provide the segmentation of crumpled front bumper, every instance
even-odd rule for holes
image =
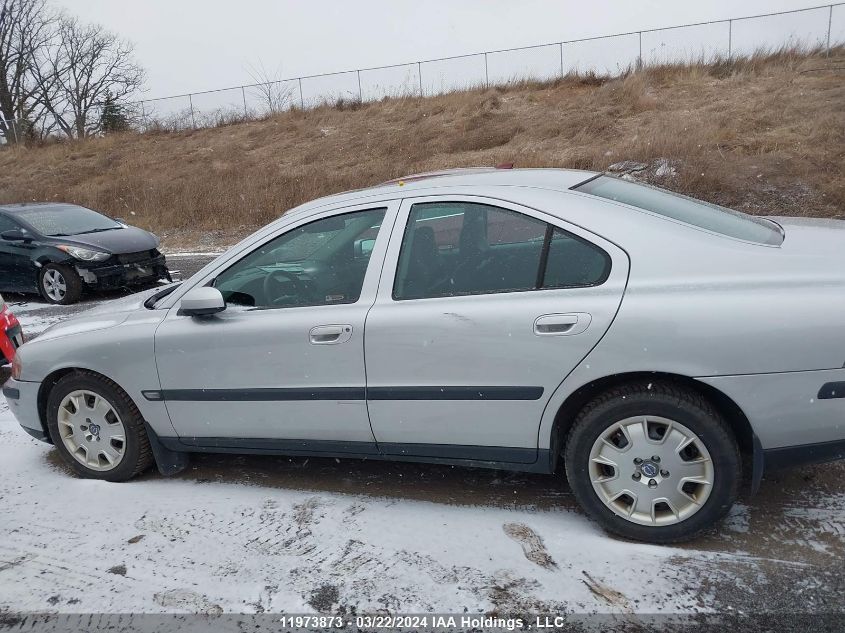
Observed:
[[[133,285],[152,283],[161,279],[171,280],[171,276],[166,264],[166,260],[164,254],[151,259],[130,263],[122,264],[109,260],[101,264],[81,264],[77,263],[76,268],[83,280],[88,286],[100,289],[111,289]]]
[[[42,424],[38,409],[38,394],[41,383],[21,381],[11,378],[2,386],[2,392],[8,403],[11,411],[24,430],[32,436],[42,441],[51,442]]]

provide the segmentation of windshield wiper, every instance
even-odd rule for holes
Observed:
[[[88,231],[84,231],[72,234],[73,235],[79,235],[95,233],[119,229],[124,227],[115,226],[117,227],[100,228],[94,229]]]

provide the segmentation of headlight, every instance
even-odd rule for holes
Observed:
[[[83,261],[94,262],[103,261],[109,258],[111,254],[69,245],[59,245],[56,247],[75,258]]]
[[[22,368],[22,363],[21,358],[19,353],[16,353],[13,359],[11,373],[11,377],[17,380],[19,380],[21,376]]]

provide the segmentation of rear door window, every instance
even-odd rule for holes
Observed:
[[[610,263],[609,257],[600,248],[543,221],[515,211],[490,205],[468,202],[437,202],[413,204],[403,238],[393,295],[398,300],[495,293],[596,285],[606,280]]]

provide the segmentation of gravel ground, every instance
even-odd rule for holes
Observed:
[[[690,544],[670,548],[628,543],[604,535],[578,508],[565,482],[556,477],[403,463],[257,456],[196,455],[189,470],[169,479],[152,472],[127,485],[74,479],[51,446],[32,440],[20,430],[0,400],[0,532],[7,536],[0,545],[0,629],[37,630],[33,613],[248,613],[461,612],[609,614],[623,623],[634,614],[776,614],[772,630],[795,628],[799,614],[845,614],[845,462],[768,475],[758,495],[742,499],[715,532]],[[93,296],[75,307],[50,307],[28,297],[8,296],[28,335],[121,293]],[[188,277],[211,257],[170,255],[170,265]],[[732,629],[758,629],[754,619]]]

